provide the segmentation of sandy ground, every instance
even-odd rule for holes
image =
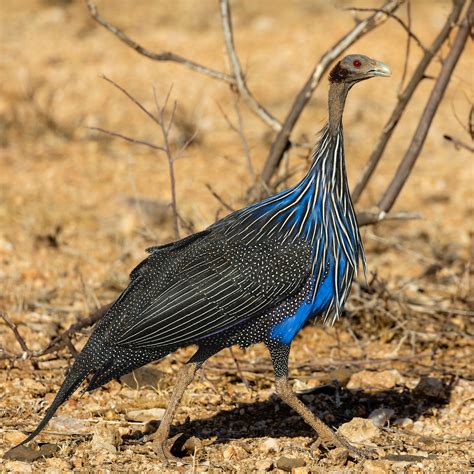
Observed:
[[[130,411],[166,407],[176,372],[193,350],[185,350],[122,382],[113,382],[96,392],[68,401],[39,440],[60,446],[56,455],[32,463],[0,460],[4,472],[134,471],[147,472],[276,472],[283,456],[300,461],[294,472],[469,472],[471,466],[474,384],[472,365],[472,294],[470,290],[473,156],[442,139],[445,133],[470,143],[466,128],[472,96],[473,51],[471,41],[460,60],[415,169],[395,209],[422,213],[422,220],[382,224],[363,229],[372,289],[357,285],[348,304],[349,317],[330,329],[308,325],[296,339],[292,348],[291,373],[301,398],[335,429],[350,421],[358,434],[368,432],[357,418],[367,419],[376,408],[393,410],[385,424],[359,442],[377,448],[379,457],[391,454],[416,456],[392,461],[342,460],[316,446],[310,429],[274,397],[269,361],[263,346],[235,352],[243,371],[239,373],[228,350],[212,358],[187,394],[177,416],[174,433],[184,433],[176,447],[191,437],[180,455],[192,465],[161,466],[150,444],[140,443],[137,434],[154,412],[131,416]],[[114,298],[126,284],[129,272],[144,256],[145,247],[173,239],[167,162],[161,154],[94,133],[88,127],[98,126],[160,143],[159,129],[99,75],[105,75],[122,85],[149,107],[153,107],[153,86],[161,101],[172,85],[172,99],[179,103],[172,138],[176,148],[196,132],[196,138],[176,165],[178,209],[185,222],[181,233],[202,229],[227,212],[205,187],[208,183],[232,207],[244,206],[251,179],[238,134],[229,128],[221,109],[236,123],[233,95],[228,86],[172,63],[155,63],[138,55],[92,21],[81,1],[3,1],[0,7],[0,263],[0,309],[6,310],[33,351],[42,350],[57,333]],[[289,1],[232,2],[237,48],[253,94],[281,120],[318,57],[353,25],[353,17],[330,1]],[[217,69],[228,71],[217,5],[214,1],[132,1],[98,2],[102,14],[152,51],[170,50]],[[389,63],[394,71],[391,80],[375,79],[357,86],[349,96],[344,121],[349,180],[354,183],[396,101],[403,66],[406,36],[393,20],[361,40],[351,51],[363,53]],[[33,428],[59,386],[72,357],[67,349],[32,361],[0,361],[0,455]],[[371,208],[386,185],[410,141],[433,83],[428,78],[420,85],[359,208]],[[412,1],[414,31],[426,45],[432,41],[450,9],[450,2]],[[263,123],[242,106],[243,125],[255,170],[261,170],[273,136]],[[297,141],[312,141],[325,120],[327,85],[323,80],[293,133]],[[304,150],[291,152],[288,167],[296,172],[289,183],[300,177],[306,165]],[[7,326],[0,325],[1,347],[12,354],[21,351]],[[408,72],[413,70],[422,52],[412,43]],[[427,71],[435,76],[441,67],[436,60]],[[367,6],[369,2],[342,2],[342,6]],[[79,334],[72,341],[79,350],[85,339]]]

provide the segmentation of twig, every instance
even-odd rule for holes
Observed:
[[[411,40],[412,38],[410,34],[408,34],[407,37],[405,56],[402,75],[399,86],[398,90],[398,94],[400,94],[403,88],[408,70],[408,66],[410,54]],[[410,33],[411,29],[412,20],[411,13],[411,0],[407,0],[406,4],[407,16],[407,24],[408,30]],[[423,50],[426,51],[426,48]]]
[[[160,128],[163,141],[163,146],[159,146],[147,141],[132,138],[116,132],[112,132],[98,127],[91,127],[91,129],[113,136],[121,138],[129,142],[147,146],[153,149],[164,152],[167,158],[169,170],[171,193],[171,203],[173,214],[173,226],[176,239],[179,239],[180,234],[179,229],[179,220],[177,207],[176,188],[176,183],[174,171],[174,162],[194,138],[195,134],[187,141],[175,156],[173,155],[169,140],[169,135],[175,116],[177,105],[176,101],[174,102],[170,117],[168,121],[165,118],[165,114],[172,89],[170,88],[165,98],[163,106],[159,106],[155,88],[153,88],[154,101],[157,112],[156,116],[151,112],[139,101],[134,97],[124,88],[108,77],[102,75],[102,77],[120,91],[151,119]]]
[[[363,211],[357,213],[357,219],[359,227],[375,224],[383,221],[396,220],[408,220],[421,219],[421,215],[419,213],[401,212],[395,213],[375,212]]]
[[[233,212],[236,210],[227,203],[225,202],[222,198],[211,186],[211,185],[206,183],[205,185],[206,187],[215,199],[227,209],[228,211]]]
[[[392,12],[398,8],[401,2],[400,0],[391,0],[386,3],[382,9],[383,13],[378,12],[361,21],[350,31],[345,35],[322,55],[318,63],[314,68],[303,87],[295,98],[289,112],[286,117],[282,128],[273,142],[261,175],[262,181],[268,185],[272,177],[279,165],[285,152],[290,145],[290,136],[302,112],[311,98],[314,91],[320,82],[323,76],[336,58],[352,45],[360,38],[371,31],[384,22],[389,18],[388,13]]]
[[[463,148],[467,150],[472,153],[474,153],[474,147],[471,146],[456,138],[446,134],[445,133],[442,137],[448,141],[452,142],[456,149]]]
[[[250,109],[268,125],[274,130],[278,132],[282,129],[282,124],[265,109],[255,98],[249,90],[242,72],[241,66],[237,55],[234,42],[230,6],[228,0],[220,0],[220,10],[222,23],[224,34],[224,39],[227,52],[235,80],[235,84],[239,93]]]
[[[65,344],[73,334],[77,333],[84,329],[93,325],[102,318],[112,305],[113,304],[108,304],[101,307],[89,316],[89,317],[82,319],[76,323],[72,324],[68,329],[53,339],[51,341],[45,349],[41,351],[38,355],[45,355],[52,352]]]
[[[352,193],[352,198],[355,204],[359,200],[360,196],[366,187],[378,164],[393,133],[405,109],[422,79],[424,78],[426,69],[434,56],[448,37],[451,31],[458,19],[463,7],[465,0],[454,0],[452,10],[440,32],[430,47],[425,53],[420,61],[404,91],[399,95],[398,102],[384,128],[372,153]]]
[[[244,132],[243,121],[240,109],[239,102],[239,96],[236,92],[234,103],[234,107],[237,117],[238,125],[233,124],[230,118],[223,109],[220,104],[217,104],[219,109],[225,120],[231,129],[238,134],[241,142],[243,151],[246,158],[247,166],[249,173],[255,183],[256,179],[256,175],[252,160],[250,153],[250,149]]]
[[[120,133],[107,130],[100,127],[86,127],[91,130],[103,133],[107,135],[115,137],[120,138],[128,142],[135,144],[143,145],[159,151],[166,151],[163,147],[156,145],[150,142],[129,137]]]
[[[24,339],[19,332],[16,325],[10,318],[6,312],[0,310],[0,318],[3,319],[6,324],[12,331],[23,352],[22,358],[26,358],[32,355],[32,351],[28,347]]]
[[[143,47],[130,38],[126,34],[99,15],[96,5],[92,1],[87,0],[87,6],[92,17],[102,26],[117,37],[125,44],[133,49],[138,53],[154,61],[169,61],[178,63],[183,65],[194,71],[201,73],[213,78],[233,84],[236,84],[234,77],[222,72],[209,68],[172,52],[155,53]]]
[[[229,351],[234,362],[236,370],[240,378],[244,384],[246,388],[250,391],[252,391],[252,389],[248,381],[248,380],[243,373],[241,369],[240,364],[238,360],[233,351],[232,347],[229,347]]]
[[[176,100],[174,103],[171,115],[167,125],[165,122],[164,115],[171,92],[171,87],[169,90],[162,107],[159,106],[156,94],[155,88],[153,88],[154,98],[158,114],[157,121],[161,129],[165,152],[167,157],[170,180],[171,192],[172,201],[171,201],[173,213],[173,224],[175,236],[176,239],[180,239],[179,222],[177,206],[176,187],[174,168],[174,164],[175,158],[172,153],[169,141],[169,134],[174,118],[177,106]]]
[[[458,31],[452,46],[445,60],[440,73],[433,88],[411,143],[390,184],[380,200],[378,204],[379,208],[386,212],[390,210],[403,187],[420,153],[435,114],[441,101],[454,69],[463,50],[467,40],[473,20],[474,8],[474,2],[471,1],[469,8],[464,18]]]
[[[408,16],[409,21],[407,25],[406,23],[398,16],[391,12],[387,12],[387,16],[388,15],[393,19],[398,22],[407,33],[409,37],[413,39],[421,49],[426,53],[427,49],[423,44],[419,38],[415,35],[411,29],[411,18],[409,13]],[[383,12],[383,9],[373,8],[350,7],[344,8],[344,10],[352,11],[357,12]],[[410,11],[409,5],[407,6],[408,12]]]

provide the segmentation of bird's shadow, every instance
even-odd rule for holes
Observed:
[[[314,437],[315,433],[304,421],[274,394],[269,400],[240,404],[231,410],[219,410],[219,406],[209,404],[208,408],[217,410],[215,415],[174,425],[171,430],[170,437],[182,432],[181,439],[183,443],[187,438],[194,436],[201,439],[214,439],[214,443],[221,444],[233,440],[245,438]],[[453,384],[445,384],[442,396],[431,396],[418,390],[403,387],[375,392],[351,391],[335,383],[322,386],[307,394],[298,397],[326,424],[336,429],[341,425],[356,417],[367,418],[377,408],[388,408],[395,411],[392,420],[406,418],[416,421],[420,416],[429,414],[434,409],[448,404]],[[139,433],[130,435],[129,440],[137,439]]]

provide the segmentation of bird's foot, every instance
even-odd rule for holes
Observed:
[[[175,456],[171,452],[171,448],[178,437],[179,438],[181,436],[181,432],[173,437],[168,439],[160,433],[159,429],[158,431],[153,434],[146,437],[145,442],[152,441],[152,445],[154,450],[159,458],[164,464],[177,463],[185,463],[184,460]]]
[[[338,460],[342,461],[350,457],[359,460],[372,460],[377,458],[377,454],[374,450],[358,448],[354,446],[345,439],[333,432],[331,437],[318,437],[317,444],[321,445],[329,451],[331,447],[336,448],[330,451],[332,457]]]

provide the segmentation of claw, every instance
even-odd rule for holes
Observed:
[[[173,437],[168,439],[165,439],[158,430],[157,432],[151,435],[146,437],[146,441],[152,441],[152,445],[154,450],[159,458],[164,464],[177,463],[186,463],[186,461],[173,455],[171,452],[171,448],[174,444],[177,439],[182,435],[179,433]]]

